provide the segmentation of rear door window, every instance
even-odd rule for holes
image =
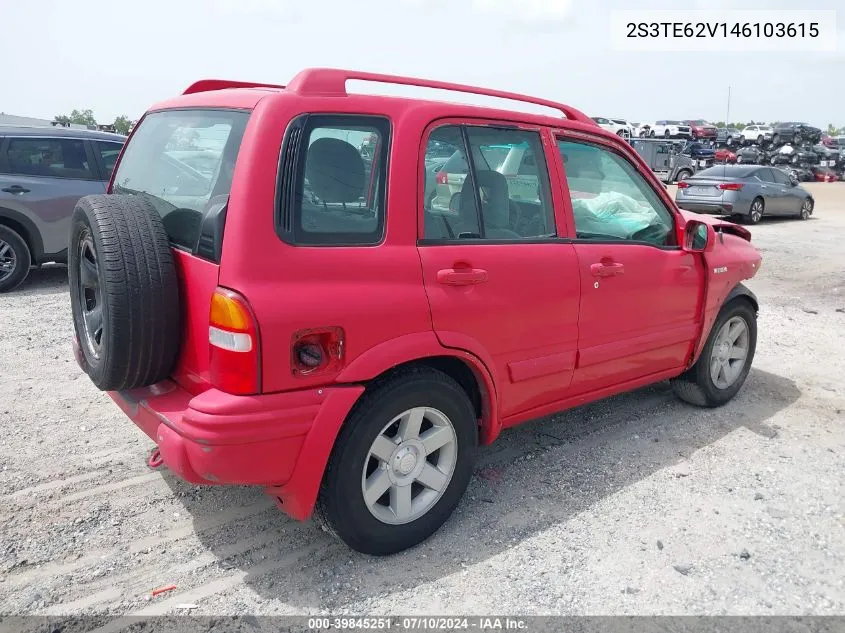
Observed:
[[[93,167],[90,162],[84,141],[79,139],[66,139],[39,137],[13,137],[8,139],[2,162],[8,173],[19,175],[71,179],[90,180],[95,178]]]
[[[196,247],[200,233],[202,217],[213,207],[226,203],[230,192],[235,164],[248,117],[248,112],[231,110],[182,109],[153,112],[144,117],[129,143],[116,171],[113,184],[113,193],[142,195],[147,199],[163,219],[166,230],[173,244],[192,250]]]

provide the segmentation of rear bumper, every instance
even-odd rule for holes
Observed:
[[[716,215],[729,215],[740,212],[734,209],[730,202],[724,202],[720,200],[711,202],[703,201],[690,201],[684,200],[682,201],[676,200],[676,203],[679,208],[697,213]]]
[[[198,484],[231,484],[263,486],[277,501],[282,509],[295,518],[304,520],[311,514],[324,470],[340,427],[355,402],[364,390],[363,386],[345,386],[252,396],[236,396],[213,389],[194,396],[172,381],[167,380],[152,386],[133,390],[108,393],[129,418],[157,444],[165,465],[182,480]]]

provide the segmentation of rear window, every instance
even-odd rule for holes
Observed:
[[[162,218],[171,242],[192,251],[196,248],[204,215],[213,208],[219,208],[227,202],[231,187],[234,168],[249,113],[243,111],[195,109],[162,111],[147,114],[135,131],[117,168],[113,186],[113,193],[142,195],[147,198]]]

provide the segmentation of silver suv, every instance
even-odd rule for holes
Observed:
[[[81,129],[50,127],[14,127],[0,126],[0,292],[11,290],[25,279],[31,267],[50,262],[66,263],[71,216],[78,199],[89,194],[104,193],[118,155],[126,139],[121,135]]]

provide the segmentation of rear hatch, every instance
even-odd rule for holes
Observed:
[[[182,305],[183,335],[178,361],[171,377],[191,393],[199,393],[209,387],[209,316],[212,295],[217,286],[223,234],[234,168],[249,115],[249,111],[213,109],[173,109],[148,113],[136,127],[115,170],[109,193],[143,196],[161,217],[174,250]]]

